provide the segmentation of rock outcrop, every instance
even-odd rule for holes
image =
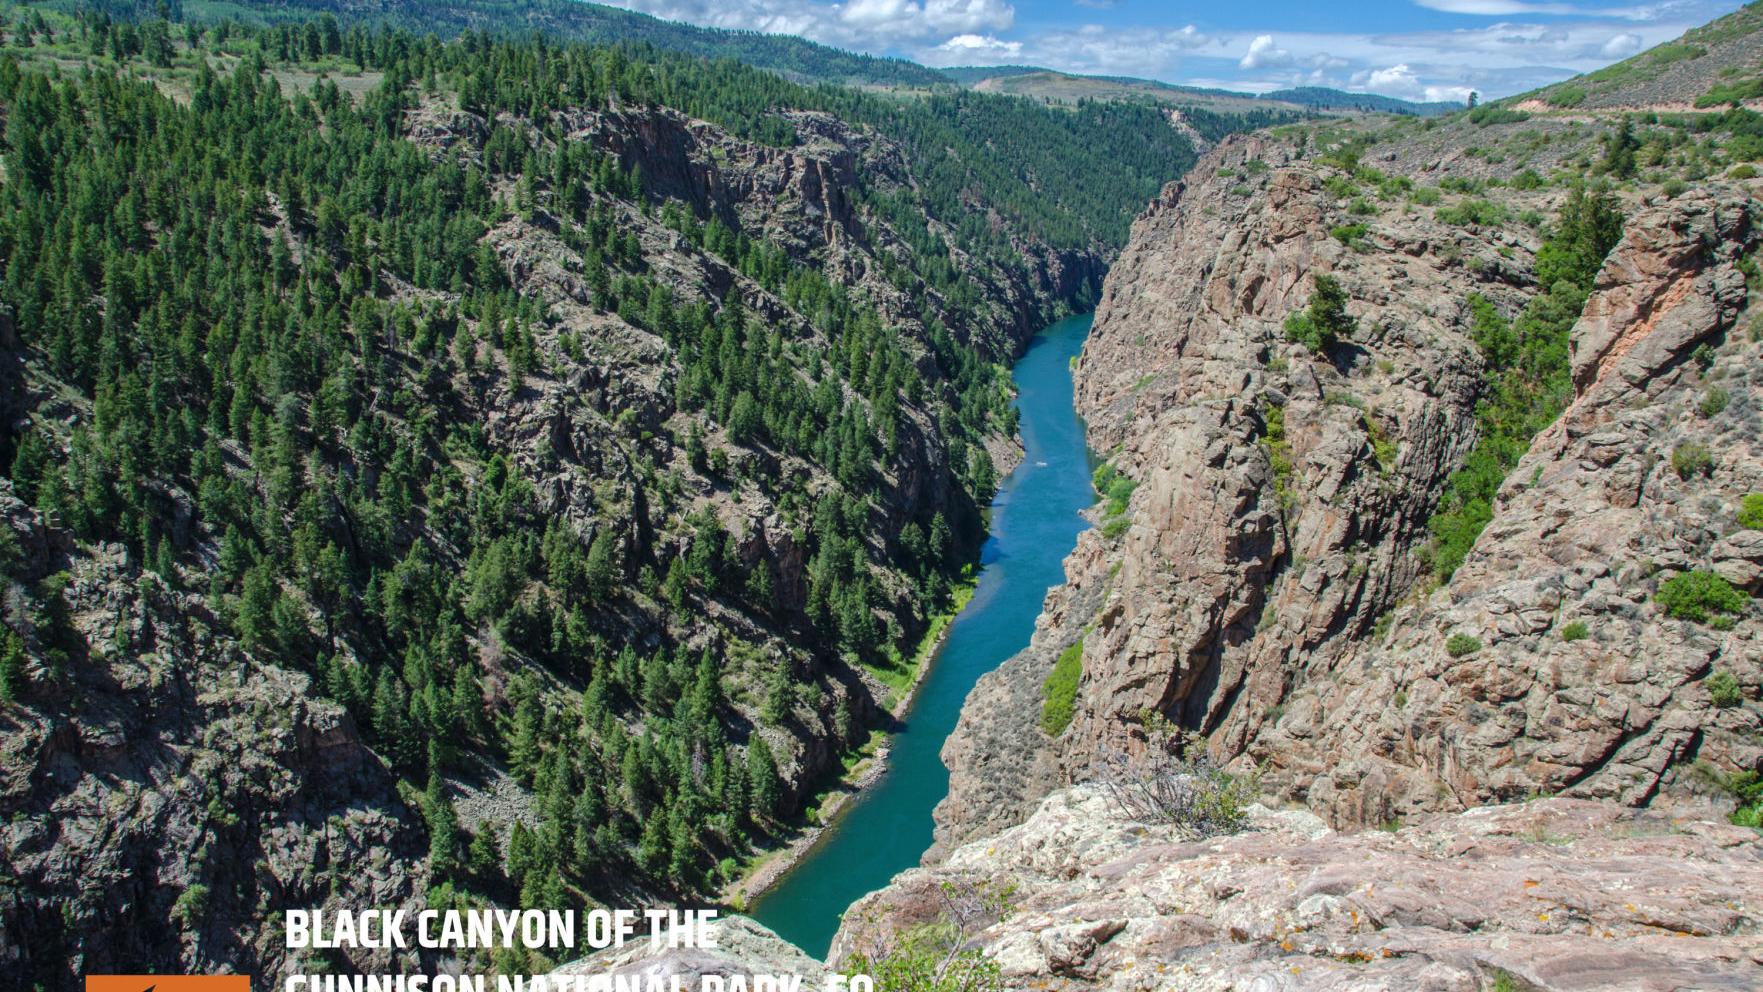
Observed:
[[[131,579],[120,547],[77,556],[0,482],[0,521],[27,551],[31,578],[40,582],[65,566],[66,637],[35,617],[18,616],[19,601],[9,596],[7,619],[40,643],[62,638],[73,645],[53,698],[0,709],[0,806],[8,812],[0,831],[6,881],[0,892],[0,968],[17,975],[57,976],[70,989],[86,974],[132,973],[145,961],[166,959],[166,940],[194,972],[283,957],[281,940],[262,925],[288,909],[414,905],[423,896],[427,840],[422,821],[399,797],[394,777],[366,744],[343,708],[314,694],[308,676],[256,661],[216,628],[200,599],[151,579]],[[389,951],[359,950],[340,962],[373,972],[403,963]]]
[[[851,908],[834,944],[831,966],[890,947],[901,933],[944,918],[945,892],[979,890],[996,896],[971,902],[992,910],[965,920],[965,938],[997,962],[1006,988],[1181,989],[1185,992],[1463,992],[1491,988],[1524,988],[1540,992],[1748,990],[1763,984],[1758,888],[1763,885],[1763,859],[1752,830],[1608,804],[1559,798],[1427,817],[1393,832],[1334,833],[1308,811],[1253,808],[1248,832],[1196,842],[1177,828],[1126,820],[1104,790],[1086,785],[1048,797],[1023,824],[955,849],[937,867],[914,869]]]
[[[555,975],[607,975],[645,982],[655,976],[669,989],[676,980],[682,988],[700,988],[703,976],[740,977],[750,984],[752,975],[802,977],[802,990],[825,988],[827,968],[752,919],[737,916],[720,918],[710,926],[716,947],[670,947],[671,934],[663,934],[659,945],[642,936],[619,948],[609,948],[558,968]]]

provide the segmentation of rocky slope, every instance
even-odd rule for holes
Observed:
[[[1721,629],[1667,615],[1656,595],[1671,576],[1711,570],[1755,594],[1757,533],[1734,523],[1742,497],[1763,487],[1756,447],[1758,342],[1748,329],[1746,271],[1758,238],[1752,189],[1715,181],[1673,199],[1642,187],[1627,200],[1627,225],[1571,335],[1573,403],[1512,472],[1467,563],[1437,590],[1426,569],[1427,520],[1474,440],[1483,369],[1466,303],[1473,292],[1509,314],[1528,296],[1534,235],[1513,225],[1441,223],[1451,206],[1387,208],[1344,239],[1343,172],[1273,137],[1232,139],[1145,213],[1111,278],[1076,379],[1093,446],[1136,483],[1119,538],[1092,530],[1067,563],[1068,585],[1051,593],[1034,646],[980,683],[944,753],[954,780],[938,816],[941,848],[1017,822],[1050,789],[1084,777],[1098,750],[1134,749],[1139,714],[1154,710],[1208,736],[1215,753],[1264,770],[1264,784],[1344,826],[1549,793],[1633,803],[1708,800],[1707,781],[1763,764],[1757,610],[1744,610]],[[1285,339],[1280,322],[1309,298],[1315,272],[1338,277],[1358,325],[1350,347],[1325,359]],[[1073,724],[1051,740],[1036,725],[1038,695],[1059,651],[1082,639],[1083,672]],[[1389,173],[1436,179],[1453,171],[1419,144],[1394,142],[1373,159]],[[1560,193],[1489,189],[1513,212],[1551,209]],[[1722,672],[1746,702],[1712,699],[1707,680]]]
[[[966,902],[988,908],[962,917],[962,936],[997,962],[1005,988],[1181,989],[1185,992],[1463,992],[1492,988],[1658,992],[1675,989],[1746,990],[1763,983],[1757,899],[1763,868],[1753,830],[1595,802],[1558,799],[1432,816],[1393,832],[1334,833],[1308,811],[1253,809],[1248,832],[1197,842],[1176,828],[1132,821],[1096,786],[1085,786],[1051,795],[1019,826],[957,848],[938,866],[911,870],[851,909],[833,947],[832,968],[896,945],[899,935],[944,916],[950,892],[992,892],[1000,897]]]
[[[1523,111],[1638,110],[1684,111],[1708,109],[1718,111],[1738,102],[1755,108],[1761,92],[1755,82],[1759,57],[1763,55],[1763,9],[1753,2],[1728,15],[1686,33],[1679,38],[1609,66],[1511,99],[1510,103]]]

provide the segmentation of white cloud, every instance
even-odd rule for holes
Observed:
[[[1547,15],[1599,18],[1614,18],[1636,21],[1644,21],[1656,19],[1666,8],[1682,6],[1682,2],[1667,2],[1655,5],[1609,8],[1588,8],[1565,3],[1549,2],[1533,2],[1529,0],[1414,0],[1417,6],[1448,13],[1482,16]]]
[[[1470,15],[1503,16],[1526,14],[1577,14],[1580,10],[1571,5],[1558,3],[1533,3],[1522,0],[1414,0],[1418,6],[1444,12]]]
[[[1620,33],[1610,38],[1601,49],[1601,53],[1609,58],[1618,59],[1625,58],[1642,50],[1644,44],[1640,36],[1632,33]]]
[[[1272,36],[1267,34],[1262,34],[1254,38],[1248,49],[1239,62],[1239,68],[1247,70],[1285,66],[1291,63],[1291,53],[1284,49],[1277,47]]]
[[[947,57],[937,62],[956,65],[986,64],[991,61],[1015,59],[1020,56],[1023,46],[1022,42],[1001,40],[991,35],[980,35],[968,33],[955,36],[937,46],[935,51]]]
[[[1466,85],[1437,85],[1425,83],[1407,63],[1355,73],[1351,79],[1353,89],[1411,100],[1428,102],[1465,101],[1474,88]]]
[[[869,51],[879,51],[957,34],[1006,31],[1014,25],[1015,10],[1006,0],[847,0],[841,4],[816,0],[608,0],[615,5],[667,19],[717,27],[799,35],[816,41]]]
[[[1185,58],[1204,53],[1224,54],[1223,43],[1190,25],[1177,29],[1136,28],[1122,31],[1093,24],[1041,34],[1025,43],[1023,61],[1069,72],[1165,79],[1176,78]]]

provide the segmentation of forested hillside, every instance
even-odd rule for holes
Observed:
[[[381,24],[420,33],[453,35],[469,29],[522,39],[540,33],[555,40],[599,44],[640,43],[704,58],[732,59],[800,81],[928,89],[948,85],[939,72],[907,61],[856,54],[791,36],[705,28],[606,5],[570,0],[402,0],[369,3],[362,0],[275,0],[271,2],[232,3],[227,0],[168,0],[165,4],[120,0],[76,0],[54,4],[59,9],[101,11],[123,19],[163,17],[176,21],[234,19],[254,27],[303,22],[329,13],[345,22]]]
[[[1072,112],[968,93],[903,103],[645,48],[438,38],[319,19],[259,29],[26,9],[9,13],[0,64],[6,154],[0,192],[1,532],[6,598],[0,649],[0,791],[5,947],[26,981],[67,988],[83,970],[230,966],[259,973],[344,962],[287,959],[264,923],[286,906],[488,902],[528,906],[709,897],[779,833],[910,681],[930,622],[955,601],[1015,422],[1002,363],[1051,315],[1095,297],[1104,264],[1146,190],[1192,163],[1188,141],[1149,109],[1095,105]],[[1253,122],[1213,116],[1195,124],[1221,134]]]

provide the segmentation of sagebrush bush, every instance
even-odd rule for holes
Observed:
[[[1687,442],[1674,447],[1671,457],[1671,467],[1679,478],[1686,481],[1693,477],[1708,474],[1712,469],[1713,457],[1707,446],[1698,442]]]
[[[1589,636],[1589,625],[1584,621],[1573,621],[1562,628],[1561,635],[1562,639],[1567,642],[1573,642],[1585,639]]]
[[[1698,409],[1701,415],[1706,418],[1712,418],[1725,410],[1730,402],[1730,395],[1727,390],[1716,385],[1705,393],[1698,405]]]
[[[1482,649],[1482,644],[1477,638],[1463,633],[1452,634],[1447,640],[1445,647],[1448,654],[1453,658],[1460,658],[1478,652]]]
[[[1729,672],[1722,670],[1714,673],[1709,677],[1706,683],[1713,705],[1719,708],[1727,708],[1739,705],[1743,702],[1742,691],[1735,677]]]

